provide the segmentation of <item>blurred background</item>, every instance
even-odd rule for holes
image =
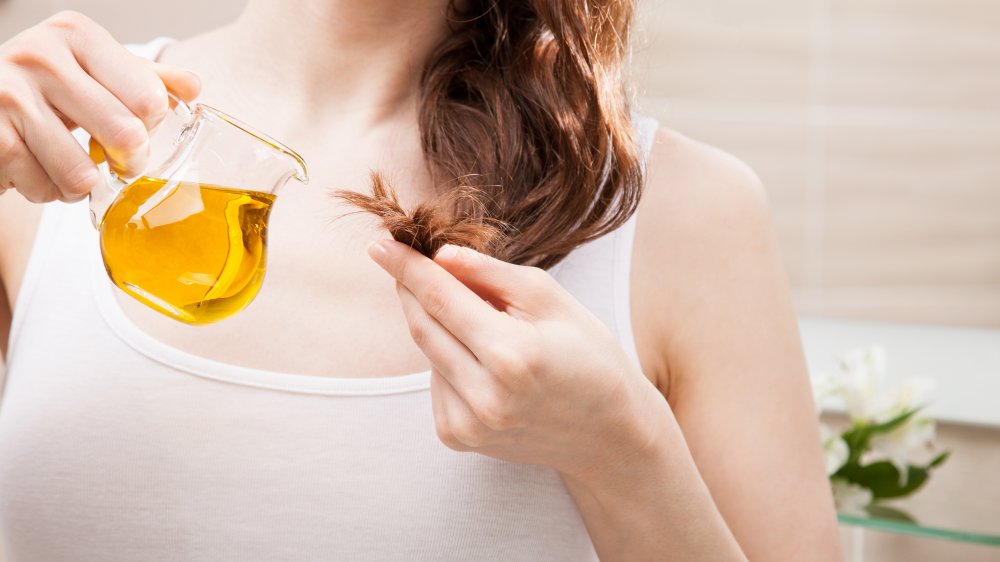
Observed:
[[[912,499],[895,503],[917,521],[913,536],[842,525],[848,559],[925,561],[938,560],[1000,560],[998,548],[926,537],[928,528],[974,531],[1000,537],[1000,72],[1000,5],[992,0],[766,0],[641,0],[633,64],[641,109],[671,128],[739,155],[757,171],[769,193],[783,256],[794,291],[807,356],[814,376],[834,368],[835,358],[851,348],[876,344],[886,348],[888,378],[925,377],[937,382],[928,411],[938,420],[937,447],[954,451],[951,458]],[[845,422],[834,403],[824,418],[834,425]]]
[[[888,352],[890,377],[925,376],[938,382],[929,411],[939,420],[938,445],[954,454],[912,503],[913,517],[960,530],[965,526],[1000,535],[1000,71],[1000,5],[993,0],[640,0],[633,66],[640,111],[659,118],[663,125],[738,155],[757,171],[769,192],[784,260],[795,294],[807,354],[813,374],[832,369],[836,356],[858,345],[882,344]],[[123,42],[144,42],[158,35],[182,37],[229,22],[242,8],[244,0],[195,1],[0,0],[0,41],[64,8],[88,14]],[[843,537],[850,556],[872,560],[1000,560],[1000,550],[967,542],[879,531],[844,524]],[[832,404],[825,416],[836,423],[839,409]]]

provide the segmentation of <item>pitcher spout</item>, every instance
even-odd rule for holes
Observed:
[[[200,109],[246,133],[280,155],[279,158],[284,158],[288,160],[290,168],[286,177],[295,179],[303,184],[308,184],[309,180],[307,167],[303,158],[296,152],[281,142],[272,137],[253,128],[230,115],[226,114],[207,105],[201,104]]]

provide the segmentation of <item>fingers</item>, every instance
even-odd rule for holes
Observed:
[[[39,78],[43,94],[57,111],[74,123],[84,128],[101,147],[115,169],[127,172],[138,172],[145,166],[149,148],[146,124],[121,102],[118,98],[81,69],[69,67],[58,76],[49,74]]]
[[[71,12],[62,12],[49,19],[49,24],[65,37],[75,58],[83,69],[116,97],[150,129],[165,115],[168,108],[166,87],[149,65],[139,57],[131,53],[113,38],[109,32],[82,14]]]
[[[26,199],[34,203],[42,203],[55,200],[60,196],[60,192],[41,166],[19,137],[14,134],[12,127],[1,127],[0,131],[9,131],[0,137],[0,188],[5,189],[13,188],[20,192]]]
[[[147,61],[130,53],[105,30],[85,16],[72,12],[61,12],[0,45],[0,161],[1,179],[9,186],[11,181],[31,201],[45,201],[57,198],[72,201],[82,198],[101,180],[96,167],[68,131],[77,126],[85,128],[102,148],[114,170],[124,172],[139,172],[145,166],[149,148],[149,130],[160,122],[169,109],[167,87],[171,87],[183,99],[189,100],[198,94],[201,82],[194,74],[172,66]]]
[[[85,16],[72,12],[62,12],[47,20],[48,26],[65,39],[73,64],[56,64],[52,67],[59,72],[50,73],[49,87],[44,90],[46,96],[66,118],[87,130],[103,148],[113,168],[128,172],[138,172],[145,164],[148,154],[148,131],[155,127],[169,111],[168,88],[185,101],[190,101],[200,93],[201,81],[194,73],[171,65],[152,62],[132,54],[112,37],[110,33]],[[48,58],[59,58],[60,51],[56,50]]]
[[[425,311],[416,298],[405,286],[397,282],[397,290],[408,325],[411,336],[436,369],[446,377],[454,388],[459,389],[462,395],[483,393],[488,380],[477,359],[467,347]]]
[[[58,198],[64,201],[71,202],[81,200],[101,181],[97,168],[76,140],[63,125],[58,116],[45,104],[40,104],[22,118],[21,133],[26,145],[58,190]]]
[[[431,389],[432,407],[434,412],[436,433],[443,444],[456,451],[470,451],[485,446],[491,434],[490,430],[476,417],[469,406],[442,374],[435,369],[431,371]]]
[[[509,313],[516,318],[537,317],[550,311],[566,298],[565,290],[546,272],[540,268],[515,265],[478,252],[470,248],[451,245],[444,245],[435,256],[434,261],[482,298],[494,304],[499,309]]]
[[[497,336],[510,330],[512,320],[475,294],[452,275],[429,259],[405,245],[393,240],[382,240],[369,246],[369,253],[375,261],[411,292],[423,308],[449,332],[457,338],[478,357],[490,346]]]
[[[188,102],[193,101],[199,94],[201,90],[201,81],[199,76],[192,71],[172,65],[144,60],[143,62],[148,63],[157,74],[168,90],[175,95]]]
[[[440,441],[450,448],[461,451],[466,450],[462,444],[457,441],[451,433],[447,402],[455,399],[458,395],[450,396],[449,391],[454,394],[448,383],[436,369],[432,369],[431,373],[430,388],[432,407],[436,433]]]

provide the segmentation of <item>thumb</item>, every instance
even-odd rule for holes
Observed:
[[[163,63],[153,62],[153,69],[157,74],[170,92],[187,102],[191,101],[200,93],[202,85],[200,76],[193,71],[177,66]]]
[[[503,261],[470,248],[448,244],[439,249],[433,260],[450,273],[475,293],[501,311],[511,312],[511,308],[536,316],[556,301],[559,285],[545,271],[535,267],[520,266]]]

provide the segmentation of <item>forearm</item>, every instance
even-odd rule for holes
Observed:
[[[607,466],[602,472],[581,477],[563,474],[563,478],[583,518],[596,550],[603,562],[659,560],[742,560],[746,558],[715,505],[706,485],[699,474],[679,427],[664,403],[662,414],[652,421],[659,426],[655,443],[638,456],[616,466]]]

